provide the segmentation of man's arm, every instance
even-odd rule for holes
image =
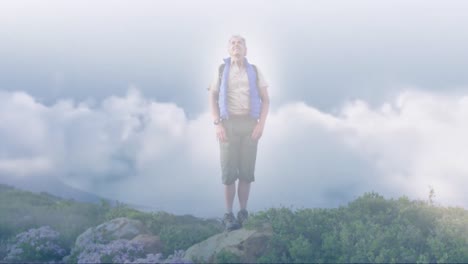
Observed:
[[[219,106],[218,105],[219,91],[210,90],[209,93],[209,102],[213,120],[219,120],[220,116]]]
[[[218,102],[219,95],[219,91],[215,90],[210,90],[209,93],[209,102],[213,119],[213,121],[218,120],[219,122],[220,118],[220,112]],[[227,141],[227,138],[224,127],[222,123],[217,123],[219,124],[215,125],[217,138],[221,141]]]
[[[268,114],[270,101],[267,88],[266,86],[260,86],[259,89],[260,97],[262,101],[262,107],[260,117],[258,122],[252,134],[252,138],[257,141],[262,136],[264,127]]]

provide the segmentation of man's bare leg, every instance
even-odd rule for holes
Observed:
[[[229,185],[225,185],[225,201],[227,213],[232,213],[233,208],[233,204],[236,192],[236,184],[235,182]]]
[[[250,191],[250,187],[251,183],[246,181],[240,180],[239,178],[238,189],[238,196],[240,208],[242,210],[246,210]]]

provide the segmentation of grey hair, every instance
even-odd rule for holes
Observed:
[[[246,46],[246,42],[245,38],[240,35],[236,34],[238,35],[232,35],[230,38],[228,43],[230,43],[232,39],[236,38],[241,39],[244,43],[245,47]]]

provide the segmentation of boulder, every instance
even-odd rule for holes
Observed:
[[[196,262],[213,263],[218,262],[220,257],[227,254],[235,257],[230,261],[249,263],[256,262],[257,258],[265,252],[269,241],[273,234],[272,229],[270,228],[264,228],[256,230],[249,230],[242,228],[242,229],[221,233],[213,236],[204,241],[194,245],[188,249],[185,253],[184,259]]]
[[[150,254],[151,253],[156,254],[162,252],[163,248],[162,244],[160,240],[159,236],[150,235],[146,234],[141,234],[132,239],[131,242],[134,242],[143,245],[143,249],[146,254]]]
[[[125,218],[117,218],[99,225],[99,226],[90,228],[78,237],[75,244],[76,247],[83,247],[91,243],[98,244],[105,244],[111,241],[121,239],[125,239],[130,240],[141,234],[149,234],[149,233],[141,222],[137,220]]]
[[[90,228],[78,237],[72,250],[71,255],[64,259],[65,262],[80,263],[113,262],[121,263],[122,262],[133,262],[139,258],[144,258],[150,255],[161,253],[163,247],[159,237],[152,234],[147,230],[141,221],[125,218],[117,218],[95,227]]]

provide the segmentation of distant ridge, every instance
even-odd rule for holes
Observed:
[[[17,177],[11,177],[0,175],[0,184],[9,185],[20,189],[37,193],[45,192],[65,199],[72,199],[79,202],[98,203],[102,200],[108,200],[101,197],[97,195],[84,191],[75,188],[68,185],[53,177],[29,177],[25,178]]]

